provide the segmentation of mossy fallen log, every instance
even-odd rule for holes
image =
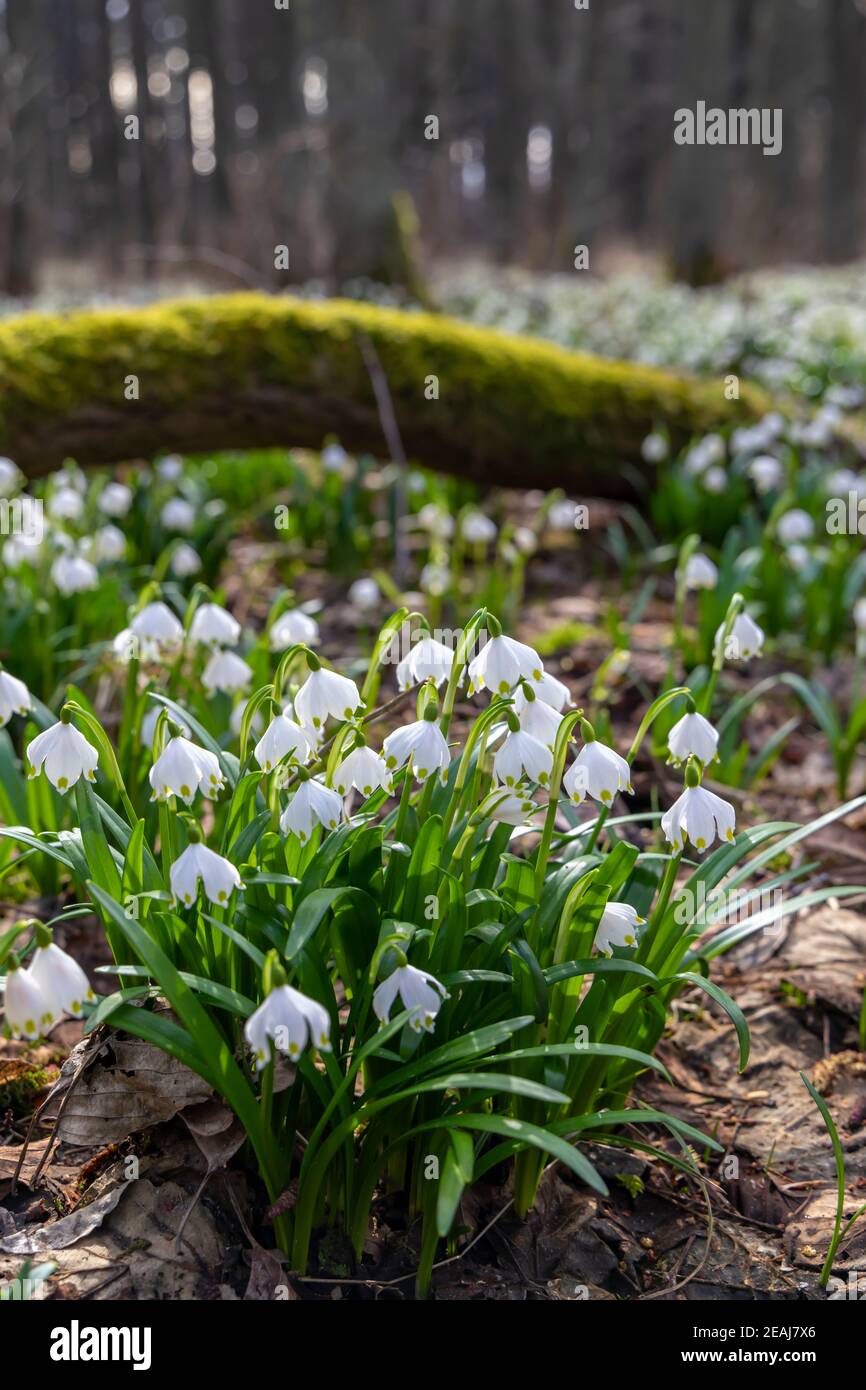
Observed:
[[[488,484],[566,488],[577,495],[623,496],[634,490],[633,464],[644,469],[639,444],[651,429],[663,424],[679,442],[694,434],[752,419],[769,406],[762,392],[743,386],[739,400],[727,401],[721,382],[699,381],[651,368],[569,352],[549,344],[469,326],[439,315],[396,311],[345,301],[311,302],[250,293],[134,308],[23,316],[0,324],[0,449],[33,477],[72,457],[84,466],[149,456],[162,448],[186,453],[277,445],[318,447],[332,433],[351,451],[384,452],[382,429],[360,343],[366,336],[384,369],[407,455],[418,463]]]

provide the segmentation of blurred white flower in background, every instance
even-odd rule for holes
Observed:
[[[104,514],[116,518],[122,518],[129,512],[133,499],[132,490],[126,485],[116,481],[110,481],[103,489],[98,498],[97,505]]]
[[[352,583],[348,591],[348,600],[356,608],[362,610],[374,610],[382,603],[382,596],[378,585],[375,580],[370,577],[362,577]]]
[[[30,692],[24,682],[8,673],[0,665],[0,729],[7,725],[13,714],[25,715],[33,709],[33,700]]]
[[[83,514],[84,508],[84,501],[79,491],[72,486],[62,485],[57,490],[50,494],[46,504],[49,514],[54,520],[73,521],[79,520]]]
[[[81,555],[73,553],[60,555],[51,566],[51,577],[59,591],[66,596],[95,589],[99,583],[99,576],[95,566]]]
[[[116,526],[112,524],[107,524],[96,531],[92,539],[90,551],[95,561],[104,563],[122,560],[126,556],[127,542],[123,532]]]
[[[780,486],[784,478],[784,470],[782,464],[774,457],[770,455],[760,455],[752,459],[748,467],[748,472],[758,492],[763,494],[776,489]]]
[[[747,613],[742,612],[736,618],[727,640],[724,655],[727,660],[748,660],[762,653],[765,634],[755,621]],[[717,630],[714,641],[714,650],[718,655],[719,645],[724,634],[725,625],[723,621]]]
[[[299,642],[312,647],[319,642],[319,628],[315,620],[300,609],[283,611],[270,627],[269,638],[271,651],[281,651]]]
[[[176,455],[167,455],[156,464],[156,470],[159,477],[164,481],[176,481],[181,475],[183,466],[183,462],[180,456]]]
[[[689,556],[685,567],[684,582],[687,588],[692,590],[703,589],[714,589],[718,582],[718,569],[714,562],[699,551]]]
[[[453,536],[455,527],[454,520],[449,511],[436,503],[430,502],[421,507],[416,517],[417,523],[435,537],[439,539],[447,539]]]
[[[477,510],[471,510],[462,517],[460,524],[461,534],[466,542],[476,545],[488,544],[496,539],[497,528],[493,521],[483,513]]]
[[[23,481],[23,475],[14,462],[3,455],[0,459],[0,496],[9,496],[18,491]]]
[[[201,560],[193,547],[185,543],[180,543],[172,552],[170,563],[170,569],[177,578],[187,578],[199,572],[201,568]]]
[[[728,479],[724,469],[718,466],[714,466],[707,469],[701,478],[702,484],[707,491],[715,495],[723,494],[726,490],[728,485]]]
[[[251,684],[253,674],[249,665],[232,650],[218,650],[213,652],[202,674],[202,683],[210,696],[217,691],[231,695],[247,688]]]
[[[194,530],[196,519],[195,509],[191,503],[182,497],[174,497],[165,503],[160,514],[160,522],[166,530],[181,532],[187,534]]]
[[[646,436],[641,445],[641,453],[644,460],[649,463],[660,463],[668,457],[669,447],[666,437],[658,432],[653,432]]]
[[[150,643],[152,649],[158,652],[179,646],[183,642],[184,632],[182,624],[170,608],[161,599],[147,604],[135,614],[130,623],[130,632],[143,643]]]
[[[810,515],[804,510],[800,508],[794,508],[783,514],[777,521],[776,528],[779,540],[785,545],[800,543],[811,538],[814,533],[814,523]]]
[[[195,610],[189,632],[191,640],[207,645],[220,646],[235,646],[241,637],[241,626],[227,610],[218,604],[208,602],[202,604]]]

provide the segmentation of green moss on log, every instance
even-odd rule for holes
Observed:
[[[397,311],[346,301],[309,302],[250,293],[145,307],[27,316],[0,323],[0,449],[34,477],[71,456],[84,465],[150,456],[162,448],[186,453],[277,445],[318,447],[333,432],[350,451],[384,452],[372,385],[358,344],[364,335],[374,346],[387,378],[407,455],[424,465],[495,485],[564,487],[579,494],[621,496],[633,491],[632,463],[642,467],[639,444],[651,429],[663,423],[678,442],[698,433],[750,420],[769,407],[763,393],[744,386],[739,401],[726,401],[721,382],[701,381],[646,367],[569,352],[550,344],[473,327],[438,315]],[[138,379],[139,399],[127,399],[129,377]],[[438,399],[429,399],[433,377],[438,383]]]

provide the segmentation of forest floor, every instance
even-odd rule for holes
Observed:
[[[589,1193],[554,1165],[545,1174],[536,1208],[524,1223],[516,1218],[508,1189],[477,1183],[463,1201],[463,1235],[434,1272],[435,1297],[442,1299],[824,1299],[817,1281],[834,1225],[836,1182],[832,1150],[823,1124],[799,1074],[804,1070],[828,1101],[842,1136],[847,1168],[846,1217],[866,1200],[866,1058],[856,1047],[866,961],[866,918],[851,898],[843,909],[833,901],[762,930],[713,964],[714,976],[742,1007],[752,1032],[752,1055],[746,1072],[738,1075],[735,1039],[727,1022],[705,998],[681,997],[658,1054],[675,1081],[675,1090],[653,1075],[641,1079],[634,1099],[675,1113],[724,1145],[724,1157],[699,1154],[700,1182],[639,1151],[596,1147],[591,1157],[611,1189],[606,1199]],[[64,1023],[38,1048],[0,1039],[0,1280],[15,1277],[25,1260],[56,1263],[49,1294],[58,1299],[175,1298],[218,1299],[339,1298],[412,1298],[417,1230],[407,1224],[400,1196],[380,1198],[360,1266],[336,1231],[319,1239],[316,1277],[299,1280],[274,1257],[272,1228],[259,1194],[235,1159],[242,1139],[232,1116],[191,1073],[143,1044],[102,1034],[81,1044],[81,1024]],[[808,819],[834,802],[832,767],[817,734],[798,729],[756,793],[720,788],[737,803],[738,822]],[[589,573],[576,577],[573,551],[537,559],[519,633],[528,640],[570,622],[593,629],[610,594]],[[609,695],[616,746],[629,743],[640,698],[635,681],[654,687],[663,675],[671,597],[661,594],[631,632],[630,681]],[[808,842],[817,884],[866,882],[866,817],[862,811]],[[322,597],[322,652],[360,650],[357,619],[337,598],[327,574],[312,571],[298,598]],[[610,646],[590,638],[548,663],[581,700]],[[65,943],[91,971],[110,960],[95,919],[78,918],[66,926]],[[244,594],[265,591],[267,548],[239,541],[227,572],[243,577]],[[681,785],[672,769],[640,760],[633,809],[646,809],[653,787],[665,802]],[[866,1221],[851,1230],[834,1262],[837,1275],[866,1268]],[[772,706],[758,705],[749,717],[749,739],[755,748],[779,719]],[[34,1109],[54,1089],[33,1130],[16,1189],[14,1179]],[[108,993],[113,977],[99,974],[95,988]],[[657,1147],[678,1154],[673,1139],[658,1137]],[[863,785],[863,769],[857,767],[851,786]],[[49,1137],[60,1114],[60,1142]]]

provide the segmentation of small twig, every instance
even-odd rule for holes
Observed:
[[[406,479],[407,460],[396,418],[387,378],[373,343],[366,334],[359,334],[358,339],[360,350],[372,384],[381,426],[391,459],[397,466],[394,549],[394,577],[399,587],[404,584],[408,566],[408,543],[403,522],[407,514]]]

